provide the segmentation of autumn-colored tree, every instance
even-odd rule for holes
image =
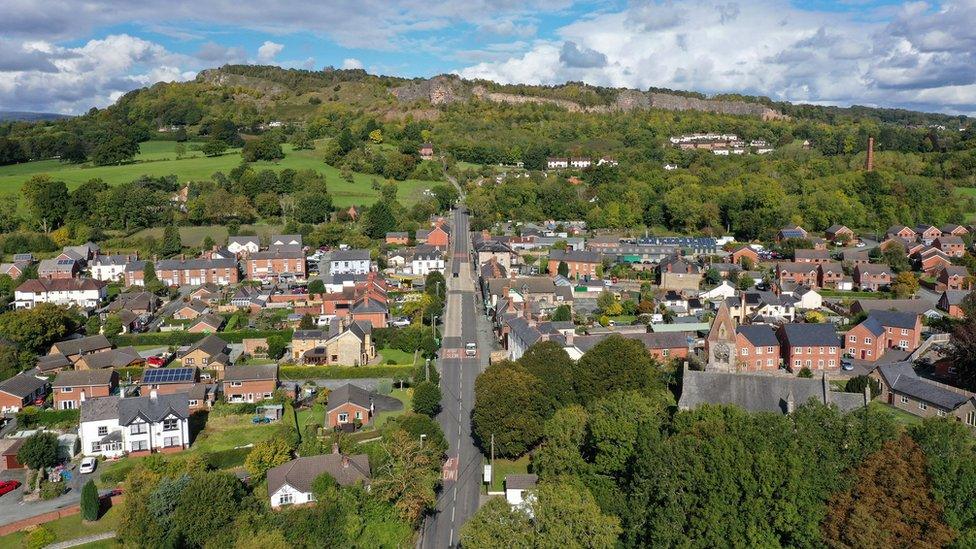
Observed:
[[[915,275],[910,271],[903,271],[897,275],[891,284],[891,290],[895,295],[896,297],[903,298],[912,296],[919,291],[919,282]]]
[[[854,472],[855,477],[850,489],[835,495],[828,504],[828,513],[822,524],[825,541],[832,547],[941,548],[951,542],[955,534],[944,522],[942,516],[943,506],[933,500],[925,467],[925,456],[920,447],[908,436],[904,435],[898,439],[885,443],[879,451],[869,456]]]

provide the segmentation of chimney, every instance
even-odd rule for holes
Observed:
[[[874,145],[874,138],[869,136],[868,143],[866,162],[866,171],[873,171],[874,153],[873,149]]]
[[[86,394],[84,390],[83,389],[80,393],[79,400],[81,402],[85,402],[86,400]]]
[[[150,394],[149,396],[151,401],[156,401],[158,397],[158,393],[156,389],[151,389]]]
[[[336,442],[335,441],[332,445],[332,453],[335,454],[339,454],[340,452],[339,448],[339,444]]]

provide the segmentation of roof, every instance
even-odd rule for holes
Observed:
[[[89,399],[80,403],[80,422],[85,422],[115,419],[119,418],[118,403],[121,397],[113,396]]]
[[[151,422],[158,422],[172,414],[182,419],[189,418],[188,393],[177,393],[165,395],[132,397],[117,399],[118,420],[122,426],[130,424],[139,416]]]
[[[223,353],[227,346],[226,342],[217,336],[211,334],[198,341],[187,350],[187,354],[196,350],[200,350],[211,356]]]
[[[854,267],[858,273],[876,275],[886,274],[891,275],[892,273],[891,268],[886,264],[867,264],[860,264]]]
[[[367,390],[352,384],[345,384],[330,392],[328,396],[327,409],[331,410],[342,404],[351,403],[366,409],[370,408],[373,402],[373,395]]]
[[[370,260],[370,252],[366,249],[350,249],[344,250],[338,249],[340,250],[333,250],[329,256],[329,261],[333,262],[338,261],[357,261]]]
[[[26,373],[21,373],[10,378],[0,383],[0,391],[21,398],[29,396],[47,385],[47,381]]]
[[[230,366],[225,367],[224,376],[224,382],[235,381],[278,380],[278,368],[274,363],[269,365]]]
[[[91,369],[101,369],[119,367],[125,367],[138,362],[143,362],[144,360],[139,353],[133,346],[103,351],[83,356],[84,363]]]
[[[240,245],[244,245],[252,243],[259,246],[260,244],[259,238],[256,236],[229,236],[228,239],[228,246],[233,243],[236,243]]]
[[[85,353],[104,349],[108,349],[112,347],[110,341],[103,335],[97,335],[60,341],[52,345],[52,353],[56,347],[58,353],[68,356]]]
[[[785,262],[787,263],[781,263],[777,265],[777,271],[786,271],[790,273],[806,273],[815,272],[817,269],[817,264],[807,263]]]
[[[192,322],[191,326],[197,326],[195,325],[205,324],[213,327],[218,328],[222,325],[224,321],[224,317],[218,315],[212,314],[205,314],[198,317]]]
[[[935,308],[935,305],[923,299],[859,299],[852,304],[851,309],[854,312],[861,311],[892,310],[913,312],[923,314]]]
[[[832,233],[836,234],[839,231],[844,230],[851,231],[851,229],[850,229],[844,225],[838,224],[834,224],[827,228],[826,231],[828,233]]]
[[[878,370],[893,391],[930,403],[946,410],[953,410],[971,398],[964,394],[949,389],[943,386],[919,377],[914,370],[911,362],[898,362],[880,365]]]
[[[304,259],[305,255],[301,248],[296,247],[280,246],[266,251],[262,251],[253,253],[248,256],[248,261],[261,260],[286,259]]]
[[[964,266],[960,265],[949,265],[945,267],[944,266],[943,271],[947,276],[951,276],[955,275],[964,277],[969,275],[968,269]]]
[[[830,252],[826,250],[806,249],[796,249],[793,256],[797,259],[830,259]]]
[[[755,347],[763,347],[778,346],[779,342],[774,331],[771,326],[759,324],[753,324],[751,325],[742,325],[736,328],[736,332],[746,338],[749,343]]]
[[[47,355],[38,357],[36,364],[40,371],[44,372],[60,368],[65,368],[71,366],[71,362],[65,355],[58,353]]]
[[[368,456],[364,454],[346,456],[336,453],[321,455],[300,457],[268,470],[267,475],[269,494],[273,494],[286,484],[303,493],[311,493],[313,481],[322,474],[330,474],[340,486],[348,486],[360,481],[368,482],[371,475]]]
[[[530,346],[539,340],[542,336],[541,332],[535,327],[530,325],[525,318],[519,316],[507,321],[510,328],[511,334],[516,336],[526,347]]]
[[[946,297],[948,305],[961,305],[965,298],[969,295],[970,291],[960,290],[948,290],[943,292]]]
[[[538,475],[534,474],[511,474],[505,476],[504,479],[505,489],[519,490],[523,490],[535,488],[538,482]]]
[[[899,311],[876,310],[869,313],[869,318],[875,318],[882,326],[886,327],[910,329],[914,329],[918,320],[918,313]]]
[[[195,381],[196,375],[196,367],[177,367],[175,368],[170,368],[148,369],[144,371],[141,384],[154,384],[152,385],[175,383],[187,383]]]
[[[752,412],[766,411],[787,414],[790,400],[796,406],[803,405],[812,399],[821,403],[835,404],[843,411],[849,411],[864,406],[864,395],[857,393],[831,392],[826,379],[810,379],[783,376],[761,375],[727,372],[684,370],[682,382],[682,393],[678,403],[680,408],[692,409],[704,404],[726,404],[735,405]]]
[[[580,250],[561,250],[555,249],[550,252],[549,257],[549,261],[560,261],[586,263],[602,263],[602,255],[600,252]]]
[[[58,374],[52,385],[54,387],[68,387],[81,386],[104,385],[110,385],[115,374],[113,370],[104,369],[98,370],[83,370],[65,371]]]
[[[237,259],[229,258],[224,259],[198,259],[176,260],[163,260],[156,262],[155,267],[157,271],[170,270],[205,269],[237,269]]]
[[[833,346],[837,347],[841,346],[841,341],[837,334],[835,326],[829,323],[787,323],[782,326],[782,330],[788,345],[793,346]]]
[[[24,281],[15,291],[36,293],[49,292],[84,291],[96,291],[104,288],[108,283],[101,281],[88,278],[71,278],[67,279],[35,279]]]
[[[514,279],[506,278],[494,278],[488,280],[489,293],[498,296],[502,296],[504,288],[507,287],[519,293],[542,294],[550,294],[555,292],[555,283],[550,279],[543,277],[519,277]]]

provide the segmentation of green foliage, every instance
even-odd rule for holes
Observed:
[[[99,517],[100,503],[98,491],[93,480],[89,480],[82,488],[80,504],[81,514],[84,520],[89,521],[96,521]]]
[[[106,317],[105,323],[102,328],[102,333],[107,337],[114,337],[122,333],[123,328],[121,318],[116,314],[111,314]]]
[[[963,424],[942,418],[926,418],[922,423],[911,428],[908,433],[925,454],[925,467],[935,501],[943,507],[943,516],[948,526],[958,534],[952,547],[970,547],[976,544],[976,508],[971,504],[976,493],[976,450],[971,432]]]
[[[863,394],[865,387],[870,387],[870,395],[873,400],[881,391],[880,383],[875,379],[866,375],[860,375],[851,378],[845,383],[845,392]]]
[[[280,359],[286,352],[287,343],[282,336],[275,334],[267,338],[267,352],[268,358],[275,360]]]
[[[541,381],[545,397],[552,401],[556,407],[566,406],[576,402],[576,396],[572,379],[573,363],[566,351],[556,342],[544,341],[530,347],[517,362],[529,373]]]
[[[78,424],[80,413],[79,409],[60,410],[48,409],[41,409],[35,406],[26,406],[17,413],[17,422],[18,426],[24,429],[34,429],[39,427],[54,428],[69,428]]]
[[[282,464],[290,460],[292,448],[289,443],[278,437],[272,437],[272,438],[256,443],[251,451],[248,455],[245,461],[245,468],[252,477],[256,479],[263,479],[267,470]]]
[[[478,376],[475,385],[475,404],[472,416],[472,426],[475,439],[482,449],[488,450],[493,434],[496,454],[503,457],[523,455],[541,439],[543,424],[553,411],[553,402],[545,397],[543,383],[517,363],[501,362],[490,366]]]
[[[559,261],[557,268],[557,274],[565,277],[569,277],[569,268],[568,264],[564,261]]]
[[[387,233],[396,230],[396,219],[390,204],[386,201],[380,200],[375,203],[365,212],[362,224],[363,233],[373,239],[382,239]]]
[[[46,501],[52,500],[57,498],[64,494],[66,489],[66,485],[65,482],[56,482],[45,480],[41,482],[40,491],[40,496],[41,500]]]
[[[589,471],[590,465],[584,460],[584,444],[587,438],[588,415],[586,409],[577,404],[559,409],[545,424],[543,432],[544,441],[532,455],[532,467],[541,478],[557,478],[563,475],[581,476]]]
[[[164,228],[163,237],[161,244],[158,250],[159,254],[164,257],[170,257],[179,254],[181,251],[183,246],[179,231],[176,226],[171,225]]]
[[[25,549],[41,549],[56,542],[56,535],[50,530],[42,525],[39,525],[30,530],[24,544]]]
[[[131,161],[139,151],[139,145],[135,140],[119,135],[118,135],[98,142],[92,151],[92,161],[96,166],[100,166],[125,163]]]
[[[208,157],[214,157],[222,155],[227,150],[228,146],[224,141],[212,137],[201,147],[201,151]]]
[[[571,309],[567,304],[562,304],[557,307],[554,311],[551,316],[551,320],[555,322],[563,322],[572,320],[572,314]]]
[[[247,162],[253,162],[261,160],[270,161],[274,161],[284,158],[284,153],[276,136],[272,132],[264,135],[258,139],[245,142],[242,152],[243,159]]]
[[[611,335],[590,349],[574,364],[573,373],[576,394],[580,402],[585,404],[616,390],[635,390],[650,393],[664,388],[664,381],[655,360],[648,352],[640,341],[628,339],[615,335]]]
[[[180,491],[172,516],[172,526],[189,545],[199,547],[228,542],[233,539],[233,526],[240,509],[240,505],[245,495],[243,484],[233,474],[220,472],[209,472],[191,476],[185,488]]]
[[[436,500],[435,486],[440,476],[440,456],[433,457],[428,449],[422,448],[419,441],[412,439],[406,431],[398,430],[383,438],[381,445],[384,457],[371,486],[372,491],[381,499],[393,504],[403,520],[409,524],[416,525],[425,512],[432,508]]]
[[[40,431],[27,438],[22,445],[17,454],[17,460],[21,463],[32,469],[38,469],[55,466],[58,462],[58,448],[57,435],[51,432]]]
[[[809,368],[805,367],[802,367],[798,373],[798,377],[801,378],[809,379],[813,378],[813,373]]]
[[[55,181],[46,175],[39,175],[33,177],[24,184],[21,190],[27,210],[31,218],[37,221],[39,226],[46,232],[54,229],[61,225],[67,213],[68,197],[68,191],[64,181]]]
[[[431,417],[435,416],[441,409],[441,390],[437,385],[428,381],[422,381],[415,386],[412,403],[412,408],[414,412]]]
[[[212,452],[206,454],[206,459],[208,466],[212,469],[228,469],[243,466],[247,457],[252,450],[252,447],[244,447]]]

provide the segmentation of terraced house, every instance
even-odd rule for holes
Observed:
[[[221,286],[239,283],[238,265],[236,259],[177,259],[158,261],[155,266],[157,276],[160,281],[168,286],[215,284]]]

